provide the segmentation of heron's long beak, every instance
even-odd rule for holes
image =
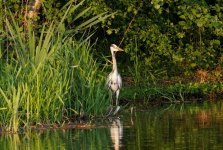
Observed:
[[[118,51],[124,51],[124,50],[118,47],[117,46]]]

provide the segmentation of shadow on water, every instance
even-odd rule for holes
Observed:
[[[33,131],[26,134],[5,134],[0,136],[0,149],[87,149],[85,150],[94,149],[112,149],[116,150],[121,149],[223,149],[223,102],[218,102],[212,103],[206,102],[201,104],[187,104],[169,105],[150,107],[144,110],[138,109],[131,115],[130,111],[123,111],[119,118],[113,118],[95,122],[98,127],[87,129],[68,129],[64,130],[60,129],[55,130]]]

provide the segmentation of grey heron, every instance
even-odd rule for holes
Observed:
[[[109,75],[107,81],[108,88],[111,90],[112,94],[112,103],[113,101],[113,96],[114,94],[116,99],[115,103],[117,107],[118,105],[118,99],[120,91],[122,84],[122,79],[118,71],[116,57],[116,52],[121,51],[125,51],[114,44],[113,43],[110,47],[111,52],[112,56],[112,60],[113,66],[112,71]],[[118,111],[117,108],[116,110]],[[115,113],[117,113],[116,111]],[[119,110],[119,107],[118,108]]]

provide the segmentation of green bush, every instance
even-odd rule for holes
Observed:
[[[131,63],[135,63],[136,56],[140,67],[138,70],[143,74],[148,75],[149,70],[156,72],[162,70],[161,72],[165,72],[168,77],[181,74],[189,74],[198,69],[204,69],[211,70],[218,65],[222,65],[222,56],[221,52],[223,31],[222,13],[223,5],[221,1],[213,1],[203,0],[199,1],[193,0],[171,0],[164,1],[160,0],[142,1],[133,1],[119,0],[118,2],[110,1],[101,1],[101,5],[97,7],[97,3],[95,0],[88,5],[95,7],[94,14],[108,9],[111,12],[117,12],[113,18],[111,18],[102,24],[102,28],[97,32],[101,33],[106,30],[107,35],[102,34],[98,34],[99,42],[97,50],[101,47],[105,49],[104,45],[108,45],[115,42],[119,45],[121,43],[130,57]],[[124,58],[123,59],[128,60],[128,58]]]

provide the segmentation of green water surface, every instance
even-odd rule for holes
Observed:
[[[57,129],[39,130],[24,134],[0,134],[0,149],[41,150],[49,149],[56,150],[64,149],[83,150],[88,150],[125,149],[137,150],[144,149],[213,149],[223,149],[223,103],[219,101],[220,102],[207,102],[199,104],[180,104],[174,105],[167,104],[160,106],[152,106],[145,108],[134,108],[132,115],[128,109],[122,112],[118,117],[107,119],[98,119],[95,123],[97,127],[84,129],[65,129],[67,130]]]

